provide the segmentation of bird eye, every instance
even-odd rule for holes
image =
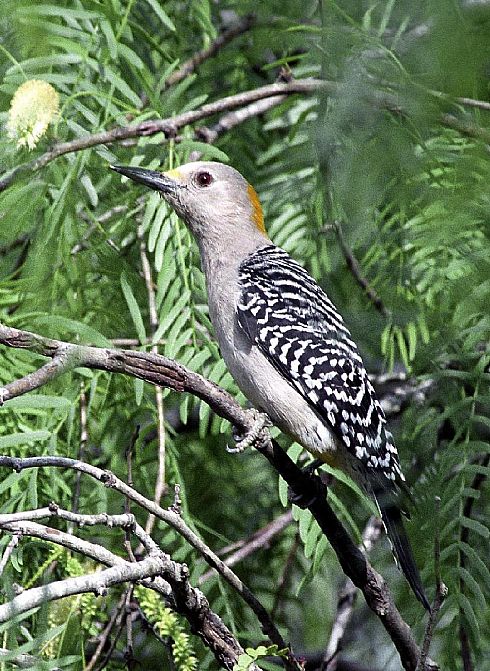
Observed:
[[[198,186],[201,187],[206,187],[210,185],[213,181],[213,179],[212,175],[208,172],[199,172],[196,176],[195,180]]]

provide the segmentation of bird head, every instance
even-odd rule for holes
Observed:
[[[117,172],[158,192],[184,221],[195,236],[201,248],[218,241],[232,245],[234,241],[267,239],[263,221],[262,209],[255,190],[237,170],[223,163],[199,161],[188,163],[166,172],[162,172],[127,166],[110,166]]]

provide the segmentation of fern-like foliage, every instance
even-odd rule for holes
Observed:
[[[213,146],[200,141],[189,126],[170,139],[162,133],[87,148],[20,171],[0,196],[0,318],[2,323],[75,342],[159,350],[224,387],[246,404],[221,360],[209,319],[197,249],[186,228],[158,198],[109,172],[108,162],[167,169],[196,157],[232,163],[260,193],[270,237],[306,266],[340,308],[373,373],[404,369],[420,381],[432,380],[424,397],[411,399],[391,421],[414,500],[409,532],[429,595],[435,592],[433,552],[436,536],[441,543],[440,572],[449,589],[432,649],[442,668],[461,669],[461,638],[466,636],[475,668],[484,670],[490,645],[489,498],[490,319],[489,212],[488,110],[468,105],[464,98],[488,99],[489,15],[483,3],[412,2],[293,2],[117,0],[96,3],[91,0],[4,0],[0,4],[0,165],[2,174],[40,158],[54,146],[114,128],[177,115],[223,97],[273,82],[277,76],[322,77],[336,84],[333,94],[287,97],[275,107],[222,134]],[[1,408],[0,451],[13,455],[54,454],[80,458],[127,477],[126,449],[140,427],[131,457],[134,487],[153,499],[159,444],[155,389],[138,381],[79,368],[31,394],[14,399]],[[241,541],[281,513],[288,493],[258,454],[228,455],[229,426],[194,398],[163,390],[167,491],[161,504],[171,505],[173,485],[179,483],[183,517],[215,550]],[[325,649],[343,575],[310,513],[294,509],[295,524],[236,568],[301,652]],[[82,669],[91,639],[105,626],[120,595],[111,593],[102,601],[54,603],[0,628],[2,648],[35,655],[42,668]],[[0,512],[16,512],[52,502],[87,513],[121,512],[122,500],[109,490],[55,469],[1,474]],[[252,612],[217,579],[205,576],[207,565],[173,530],[157,525],[152,536],[175,560],[189,563],[193,585],[200,581],[213,609],[261,663],[263,634]],[[163,660],[160,641],[140,627],[133,654],[149,668],[215,669],[215,662],[199,640],[189,641],[179,620],[151,597],[147,618],[171,641]],[[60,95],[59,112],[33,150],[17,146],[6,130],[11,97],[22,82],[33,79],[50,83]],[[21,541],[2,575],[2,600],[12,598],[16,585],[34,586],[90,569],[46,543]],[[344,642],[344,656],[390,671],[400,667],[391,644],[358,604],[364,628]],[[373,509],[352,482],[338,474],[329,495],[333,507],[356,540]],[[388,544],[378,543],[372,560],[387,576],[400,607],[419,639],[423,633],[420,610],[393,564]],[[190,58],[250,11],[256,13],[256,24],[171,87],[167,80]],[[3,347],[0,386],[34,371],[43,361],[33,354]],[[386,307],[380,315],[349,269],[336,232],[339,227],[366,280]],[[100,542],[121,553],[120,537],[105,528]],[[301,448],[278,437],[295,460],[302,461]],[[124,650],[123,636],[107,668],[115,669]],[[151,281],[141,273],[144,246],[151,265]],[[148,291],[153,293],[157,320],[153,319]],[[0,537],[0,555],[11,539]],[[83,628],[74,626],[83,609]],[[146,591],[138,592],[143,610]]]

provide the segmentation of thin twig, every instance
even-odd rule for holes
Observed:
[[[198,139],[210,144],[215,142],[222,134],[229,131],[253,117],[261,115],[282,103],[288,96],[282,95],[257,101],[237,110],[229,112],[221,117],[218,122],[210,127],[202,127],[196,128],[195,134]]]
[[[255,532],[249,537],[233,544],[233,552],[228,548],[229,555],[224,559],[224,563],[228,566],[233,566],[242,561],[247,557],[263,547],[267,547],[275,536],[281,533],[293,520],[292,511],[288,510],[274,520]],[[199,577],[199,585],[210,579],[214,574],[211,570]],[[226,553],[227,548],[223,548],[219,554],[222,555]]]
[[[156,420],[157,430],[158,456],[157,474],[155,486],[154,501],[158,506],[166,490],[165,477],[165,464],[166,446],[165,423],[163,392],[162,387],[155,385]],[[151,266],[147,254],[146,244],[143,232],[139,227],[138,234],[140,245],[140,255],[142,270],[147,292],[149,317],[151,333],[153,337],[159,328],[159,321],[153,280],[152,275]],[[156,518],[150,514],[145,525],[145,529],[148,534],[152,533]],[[158,354],[158,346],[155,342],[151,348],[151,353]]]
[[[6,548],[4,552],[0,561],[0,577],[4,571],[13,552],[19,543],[19,535],[13,535]]]
[[[142,342],[136,338],[118,338],[110,339],[111,344],[117,347],[137,347],[148,346],[153,344],[152,338],[148,337]],[[160,340],[156,343],[159,345],[165,345],[167,341],[165,340]]]
[[[80,415],[80,439],[77,458],[83,462],[85,458],[85,452],[88,441],[87,403],[87,400],[83,380],[80,384],[80,395],[79,399]],[[81,473],[77,472],[75,475],[75,486],[72,501],[72,508],[73,512],[77,512],[79,504]]]
[[[123,604],[118,608],[114,624],[115,631],[109,646],[99,664],[96,671],[101,671],[105,669],[113,654],[114,650],[121,635],[124,625],[126,606],[126,601],[128,590],[126,590],[123,595]]]
[[[351,580],[347,579],[341,589],[337,604],[337,609],[331,630],[330,637],[324,656],[321,671],[336,671],[338,664],[338,654],[341,649],[343,639],[349,622],[352,616],[358,592],[358,590]],[[361,550],[368,555],[373,546],[381,536],[382,524],[379,519],[375,517],[371,517],[363,530]]]
[[[435,517],[434,565],[436,582],[436,595],[430,611],[428,620],[417,666],[415,671],[426,671],[427,667],[427,660],[434,631],[440,609],[448,592],[446,585],[442,582],[440,566],[440,505],[441,499],[437,496],[435,499],[436,510]]]
[[[332,81],[307,78],[284,83],[279,82],[243,92],[208,103],[197,109],[188,111],[170,118],[149,120],[129,126],[115,128],[54,145],[50,150],[33,160],[19,165],[0,176],[0,192],[12,185],[21,175],[36,172],[60,156],[100,145],[153,135],[162,131],[166,138],[175,138],[179,129],[208,117],[248,105],[261,99],[294,94],[313,94],[320,93],[333,94],[341,92],[342,86]],[[441,124],[462,134],[490,144],[490,131],[469,121],[459,119],[452,114],[444,113],[438,118]],[[384,92],[368,91],[367,96],[368,101],[375,106],[389,111],[396,115],[404,114],[396,96]]]
[[[119,616],[120,610],[124,608],[126,597],[126,590],[122,595],[118,603],[112,613],[109,620],[101,633],[99,634],[97,646],[93,654],[88,662],[84,667],[84,671],[93,671],[97,664],[103,652],[107,645],[107,642]]]
[[[277,613],[280,607],[282,598],[285,595],[287,586],[291,576],[295,558],[297,554],[300,543],[300,535],[298,530],[294,536],[294,538],[286,558],[284,565],[278,584],[276,592],[274,596],[274,600],[271,612],[271,616],[275,619]]]
[[[133,592],[133,585],[131,585],[127,591],[124,607],[125,611],[126,637],[126,649],[124,655],[128,671],[133,671],[136,665],[136,661],[134,657],[133,634],[133,629],[132,624],[133,620],[131,608],[131,603]]]
[[[490,102],[466,97],[458,97],[455,99],[456,103],[463,105],[463,106],[475,108],[487,111],[490,111]]]
[[[180,82],[193,72],[205,61],[214,56],[225,46],[234,39],[251,29],[255,23],[255,19],[254,15],[247,15],[225,31],[220,35],[207,47],[195,53],[190,59],[186,61],[175,71],[169,76],[165,82],[165,89]]]
[[[112,553],[106,553],[112,555],[110,568],[97,572],[52,582],[42,586],[27,589],[6,603],[0,605],[0,622],[5,622],[20,614],[24,613],[45,603],[72,595],[92,592],[98,595],[106,594],[108,587],[129,581],[146,580],[164,573],[170,560],[165,560],[163,553],[147,557],[138,563],[130,563],[123,560],[116,562]],[[62,532],[44,527],[34,522],[14,522],[2,524],[2,528],[12,532],[35,536],[58,544]],[[81,539],[76,539],[76,543],[71,543],[72,547],[80,543]],[[71,534],[63,534],[73,539]]]
[[[140,426],[137,425],[132,435],[128,446],[126,450],[127,478],[127,483],[129,487],[133,488],[132,463],[132,457],[134,448],[140,432]],[[129,527],[125,527],[125,538],[124,545],[130,561],[137,561],[131,545],[131,536]],[[125,496],[124,505],[125,513],[130,516],[131,513],[131,501]],[[144,546],[142,541],[140,538],[140,544],[137,550],[137,553],[141,553]]]
[[[370,284],[363,274],[358,261],[357,260],[345,239],[340,222],[334,221],[334,228],[344,257],[351,273],[357,282],[374,306],[383,316],[388,317],[390,313],[377,293]]]
[[[469,638],[464,625],[463,615],[460,611],[459,635],[463,668],[464,671],[474,671]],[[472,482],[469,491],[473,493],[479,490],[485,482],[487,476],[486,471],[490,462],[490,452],[479,459],[479,464],[482,468],[475,474]],[[466,498],[463,507],[463,518],[471,518],[474,503],[476,499],[475,495],[471,495]],[[461,544],[468,544],[470,528],[464,524],[461,528],[460,538]],[[459,553],[459,563],[461,568],[465,569],[466,559],[465,553],[462,548]],[[464,589],[464,582],[462,578],[460,580],[460,589],[462,593]]]
[[[100,546],[59,530],[30,521],[4,522],[0,526],[4,531],[30,536],[63,546],[72,551],[78,552],[110,568],[94,573],[51,583],[43,586],[26,590],[7,603],[0,605],[0,622],[7,621],[19,613],[25,612],[49,601],[84,592],[105,593],[108,587],[130,581],[140,581],[144,586],[156,591],[172,603],[172,607],[187,618],[192,628],[212,651],[218,662],[231,671],[232,667],[243,650],[231,633],[217,615],[212,612],[204,595],[189,584],[187,566],[171,561],[136,522],[133,527],[134,533],[140,540],[144,539],[150,554],[139,562],[129,562]],[[70,519],[78,519],[81,524],[93,517],[62,511]],[[61,516],[60,509],[56,510],[44,509],[46,514]],[[35,515],[38,511],[27,511],[27,515]]]

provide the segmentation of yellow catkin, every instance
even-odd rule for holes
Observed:
[[[59,95],[52,85],[42,80],[28,80],[17,89],[12,99],[7,122],[7,131],[10,138],[16,141],[18,147],[26,146],[30,149],[34,148],[40,139],[46,132],[49,125],[57,115],[59,108]]]

